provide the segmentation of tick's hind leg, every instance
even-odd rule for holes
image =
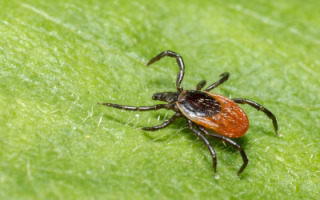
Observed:
[[[222,77],[220,80],[214,83],[207,87],[204,91],[208,92],[213,89],[217,87],[221,84],[228,80],[229,76],[229,73],[227,72],[223,73],[219,76]]]
[[[207,147],[212,157],[213,163],[214,172],[216,172],[217,166],[216,153],[215,151],[209,142],[206,138],[202,133],[202,132],[197,129],[194,127],[194,123],[190,120],[187,120],[190,131],[191,130],[195,133],[196,137],[197,135]]]
[[[277,135],[278,133],[278,127],[277,120],[274,114],[266,108],[259,104],[253,101],[247,99],[241,98],[234,98],[236,99],[231,99],[235,102],[239,104],[247,104],[253,107],[258,110],[263,112],[272,120],[275,132],[276,132]]]
[[[229,144],[240,152],[241,155],[243,160],[243,164],[237,173],[239,177],[240,175],[246,167],[248,163],[248,159],[244,151],[241,146],[234,141],[227,137],[213,133],[209,132],[204,128],[200,126],[199,127],[200,131],[206,135],[207,136],[215,138],[220,140]]]
[[[171,109],[173,108],[175,104],[174,103],[168,104],[161,104],[150,106],[142,106],[138,107],[125,105],[122,105],[110,103],[98,103],[98,104],[115,108],[124,110],[141,111],[157,110],[160,109]]]
[[[182,116],[181,115],[180,113],[177,113],[168,120],[163,123],[163,124],[152,127],[144,127],[141,129],[148,131],[154,131],[164,128],[168,126],[172,123],[178,118]]]

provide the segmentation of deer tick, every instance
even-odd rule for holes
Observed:
[[[211,155],[213,162],[213,166],[214,172],[216,172],[217,166],[216,153],[206,137],[215,138],[230,145],[240,152],[243,160],[243,163],[238,172],[239,176],[246,167],[248,163],[248,159],[245,152],[241,146],[231,139],[234,138],[239,138],[245,134],[249,126],[249,121],[245,112],[236,104],[247,104],[258,110],[263,112],[272,120],[275,132],[278,133],[278,125],[275,115],[266,108],[255,102],[247,99],[241,98],[230,99],[220,94],[211,93],[209,92],[229,79],[229,73],[225,72],[220,75],[221,79],[202,90],[202,88],[207,84],[205,80],[200,81],[194,90],[185,90],[180,86],[183,79],[185,66],[184,65],[183,58],[177,53],[168,50],[162,52],[150,60],[146,65],[150,65],[166,56],[172,57],[176,58],[177,63],[180,69],[177,76],[176,83],[177,92],[167,92],[155,93],[151,98],[155,100],[167,102],[167,104],[159,104],[151,106],[141,106],[139,107],[115,104],[111,103],[98,103],[103,105],[119,109],[137,111],[146,111],[162,109],[173,110],[175,113],[170,119],[159,125],[151,127],[144,127],[141,129],[148,131],[155,131],[166,127],[172,123],[178,118],[185,118],[189,128],[207,147]]]

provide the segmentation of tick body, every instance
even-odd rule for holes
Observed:
[[[150,131],[158,130],[166,127],[172,123],[178,118],[182,117],[186,119],[189,128],[207,147],[212,157],[214,171],[216,172],[217,167],[216,154],[207,137],[214,138],[227,143],[239,151],[243,159],[243,163],[238,172],[239,176],[248,164],[248,159],[242,147],[231,139],[234,138],[238,138],[244,135],[248,129],[249,125],[249,121],[247,116],[245,113],[237,104],[247,104],[258,110],[263,112],[272,120],[275,132],[277,133],[278,127],[276,118],[270,111],[254,101],[242,98],[230,99],[220,94],[210,93],[211,90],[228,80],[229,76],[229,73],[224,73],[220,75],[220,79],[203,90],[201,89],[207,84],[204,80],[199,82],[194,90],[184,90],[180,85],[184,76],[184,63],[182,57],[177,53],[170,51],[164,51],[159,54],[150,60],[147,65],[149,65],[157,61],[166,56],[172,57],[176,58],[177,63],[180,69],[177,76],[176,83],[177,92],[165,92],[157,93],[152,96],[152,99],[155,100],[167,102],[167,104],[159,104],[151,106],[142,106],[138,107],[122,105],[110,103],[100,103],[103,105],[120,109],[136,111],[145,111],[163,109],[172,110],[176,112],[170,119],[159,125],[151,127],[144,127],[143,130]]]
[[[183,91],[180,95],[176,104],[180,112],[186,117],[193,122],[204,127],[205,128],[221,135],[231,138],[238,138],[245,134],[249,126],[249,122],[246,114],[235,102],[228,98],[224,96],[217,94],[199,91]]]

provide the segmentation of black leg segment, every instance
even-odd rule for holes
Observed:
[[[183,79],[184,75],[184,64],[183,59],[179,54],[169,50],[162,52],[150,60],[147,64],[147,66],[150,65],[166,56],[173,57],[175,57],[180,69],[177,76],[176,85],[178,91],[182,91],[183,90],[181,86],[180,85]]]
[[[147,111],[151,110],[166,109],[172,109],[175,104],[174,103],[168,104],[160,104],[152,106],[143,106],[137,107],[133,106],[123,105],[108,103],[97,103],[106,106],[107,106],[115,108],[124,110],[139,111]]]
[[[214,83],[205,89],[204,91],[208,92],[213,89],[217,87],[221,84],[228,80],[230,74],[227,72],[223,73],[219,76],[222,77],[220,80]]]
[[[216,153],[212,146],[211,146],[209,142],[206,138],[199,130],[195,128],[193,122],[191,120],[187,120],[190,131],[191,129],[195,134],[195,135],[199,137],[207,147],[212,157],[213,163],[214,172],[216,172],[217,166]]]
[[[142,130],[150,131],[154,131],[164,128],[168,126],[176,120],[177,118],[181,117],[181,114],[179,113],[177,113],[168,120],[163,123],[163,124],[152,127],[143,127]]]
[[[276,132],[277,135],[278,133],[278,127],[277,120],[274,114],[266,108],[259,104],[253,101],[247,99],[241,98],[234,98],[236,99],[231,99],[235,102],[239,104],[247,104],[253,107],[258,110],[263,112],[272,120],[275,132]]]
[[[206,81],[204,80],[203,80],[199,82],[196,87],[196,90],[199,91],[206,85]]]
[[[239,177],[240,175],[246,167],[248,163],[248,159],[244,151],[241,146],[234,141],[229,138],[222,135],[220,135],[213,133],[209,132],[204,128],[200,126],[199,127],[200,131],[203,132],[206,136],[215,138],[225,142],[229,144],[240,152],[241,155],[243,160],[243,164],[240,168],[237,174],[238,174]]]

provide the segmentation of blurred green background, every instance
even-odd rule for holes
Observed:
[[[98,0],[90,1],[60,0],[54,1],[20,0],[6,1],[2,0],[0,4],[0,123],[0,199],[256,199],[319,199],[320,95],[320,65],[319,52],[320,40],[319,15],[320,1],[312,0],[247,1],[243,0],[151,1],[108,1]],[[144,64],[159,52],[168,49],[178,52],[183,56],[186,66],[186,72],[182,87],[192,90],[199,81],[204,79],[211,83],[216,82],[222,72],[231,72],[230,80],[213,91],[229,97],[244,97],[258,102],[270,109],[277,116],[282,137],[275,136],[271,121],[263,114],[248,106],[242,106],[247,113],[251,123],[248,132],[243,138],[236,140],[245,150],[249,159],[249,164],[240,178],[236,174],[242,163],[241,157],[236,150],[215,140],[210,140],[217,152],[219,180],[214,178],[210,154],[205,146],[187,128],[185,120],[181,119],[165,129],[155,132],[143,132],[139,127],[157,125],[172,116],[173,111],[155,111],[142,113],[123,111],[97,105],[97,101],[133,105],[152,105],[158,103],[151,100],[152,93],[175,90],[175,80],[178,69],[174,59],[167,58],[149,67]]]

